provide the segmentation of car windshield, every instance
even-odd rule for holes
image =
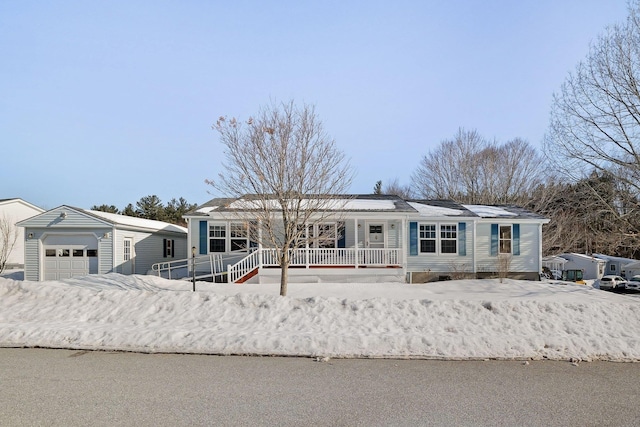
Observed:
[[[630,281],[639,282],[640,282],[640,277],[634,277],[630,279]]]

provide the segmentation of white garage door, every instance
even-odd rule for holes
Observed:
[[[44,241],[44,280],[56,280],[91,274],[96,274],[98,271],[98,259],[97,240],[95,236],[91,235],[57,235],[47,237]]]

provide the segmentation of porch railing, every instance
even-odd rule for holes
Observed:
[[[191,258],[157,263],[152,265],[151,269],[154,274],[167,279],[178,279],[190,277],[192,268],[195,264],[196,279],[211,277],[218,275],[224,274],[224,262],[222,254],[211,254],[207,255],[195,257],[195,261]]]
[[[398,267],[402,265],[402,250],[398,248],[365,248],[311,248],[307,249],[290,249],[290,267],[375,267],[387,266]],[[258,267],[279,267],[278,249],[264,248],[255,251],[235,264],[228,267],[229,282],[235,282]]]
[[[259,267],[260,264],[261,252],[260,250],[255,250],[245,257],[236,263],[228,266],[227,271],[228,279],[229,283],[234,283],[250,272]]]

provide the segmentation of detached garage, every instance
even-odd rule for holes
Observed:
[[[154,263],[187,258],[187,228],[163,222],[65,206],[61,206],[20,222],[18,225],[25,228],[25,281],[57,280],[90,274],[103,274],[113,272],[124,274],[146,274]]]

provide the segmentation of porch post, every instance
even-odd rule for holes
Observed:
[[[406,274],[407,268],[407,263],[406,261],[408,257],[407,256],[407,219],[406,217],[402,219],[401,226],[400,234],[401,244],[401,260],[402,268]]]
[[[355,235],[354,242],[354,262],[356,270],[358,268],[359,260],[359,254],[360,248],[359,250],[358,235],[358,218],[354,218],[354,231]]]
[[[310,258],[309,260],[310,255],[309,246],[309,227],[307,223],[304,224],[305,228],[305,266],[308,270],[309,269],[310,263]]]
[[[262,221],[258,219],[258,249],[257,249],[259,253],[258,256],[258,267],[261,268],[263,267],[263,263],[262,232]]]
[[[472,265],[472,271],[475,277],[473,278],[477,278],[477,264],[476,266],[477,260],[477,222],[474,218],[473,223],[472,232],[473,244]]]

